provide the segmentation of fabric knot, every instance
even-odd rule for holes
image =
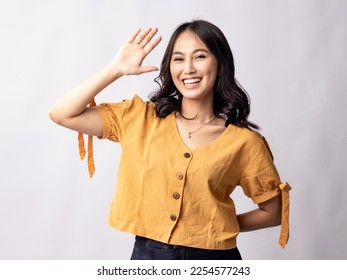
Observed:
[[[279,186],[282,191],[290,191],[291,190],[291,186],[286,182],[284,182],[279,185]]]

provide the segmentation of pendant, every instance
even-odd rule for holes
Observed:
[[[187,136],[187,138],[191,138],[191,133],[189,132]]]

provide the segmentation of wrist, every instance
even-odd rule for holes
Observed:
[[[112,82],[118,79],[123,76],[123,74],[117,65],[111,64],[109,64],[104,70],[110,78]]]

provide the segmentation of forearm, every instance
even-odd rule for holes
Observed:
[[[248,212],[237,215],[238,220],[240,229],[241,232],[252,231],[264,228],[276,226],[280,225],[281,221],[281,199],[279,194],[277,196],[263,203],[259,204],[259,208]]]
[[[87,108],[89,102],[106,87],[124,75],[137,75],[159,70],[154,66],[143,66],[142,63],[146,56],[159,44],[161,37],[153,39],[158,30],[155,28],[153,29],[149,28],[141,33],[139,29],[132,35],[126,43],[124,43],[112,61],[111,64],[87,80],[83,82],[63,97],[50,109],[49,114],[53,121],[63,126],[76,131],[90,135],[99,136],[103,136],[103,125],[97,110],[94,108]]]
[[[237,217],[239,224],[241,233],[242,232],[252,231],[264,228],[271,227],[279,225],[278,220],[279,219],[274,219],[265,212],[259,209],[244,213],[237,216]]]
[[[80,84],[69,92],[58,101],[50,110],[49,114],[53,121],[59,123],[63,123],[65,119],[70,119],[75,117],[82,113],[85,109],[90,101],[105,88],[123,75],[113,66],[108,66],[85,81]]]

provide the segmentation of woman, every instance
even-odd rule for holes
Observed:
[[[124,75],[137,75],[158,70],[155,66],[142,66],[143,59],[161,42],[161,36],[156,37],[157,29],[137,30],[120,49],[111,64],[67,94],[51,109],[50,116],[56,123],[79,132],[81,155],[84,155],[82,133],[89,135],[89,164],[91,176],[94,170],[91,145],[92,135],[121,143],[122,151],[118,174],[116,191],[110,210],[109,223],[112,227],[137,235],[131,259],[242,259],[235,242],[238,233],[276,226],[282,223],[280,243],[283,248],[288,238],[289,185],[281,182],[273,161],[272,154],[263,136],[253,130],[259,128],[247,120],[250,111],[248,96],[235,80],[233,56],[225,36],[214,24],[201,20],[183,23],[173,34],[165,52],[157,82],[160,86],[147,103],[137,96],[119,103],[94,105],[93,98],[106,87]],[[258,205],[257,209],[238,215],[230,195],[238,184],[242,187],[245,194]]]

